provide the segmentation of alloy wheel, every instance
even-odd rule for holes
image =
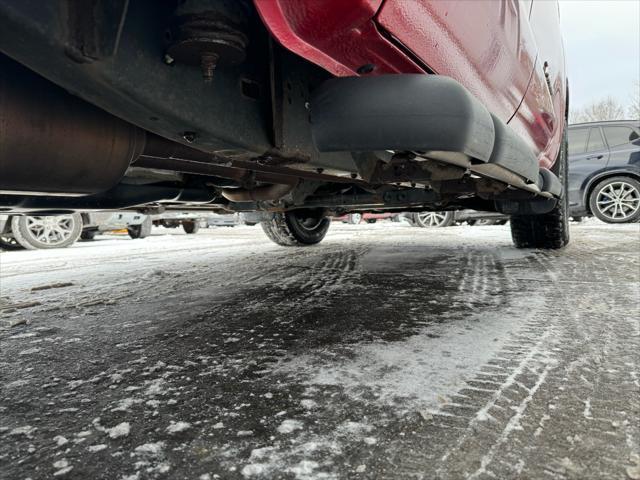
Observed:
[[[627,220],[636,214],[640,208],[640,192],[635,186],[623,181],[616,181],[606,185],[598,192],[596,200],[596,205],[600,213],[605,217],[618,222]]]
[[[445,224],[447,220],[447,216],[446,212],[422,212],[417,215],[419,219],[425,227],[439,227]]]
[[[54,246],[58,245],[64,242],[72,236],[74,229],[74,218],[69,215],[62,215],[58,216],[31,216],[27,217],[26,222],[27,232],[36,240],[44,244]]]

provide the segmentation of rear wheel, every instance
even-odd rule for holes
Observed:
[[[562,145],[555,164],[552,170],[563,184],[563,190],[555,207],[550,212],[540,215],[513,215],[510,220],[512,239],[517,248],[561,249],[569,243],[568,187],[567,162],[567,139],[565,130]]]
[[[87,241],[93,241],[98,232],[97,230],[86,230],[81,233],[80,238],[82,240]]]
[[[423,228],[444,227],[451,226],[454,222],[454,212],[422,212],[414,214],[413,220],[415,225]]]
[[[279,245],[286,246],[306,246],[319,243],[325,237],[330,225],[330,219],[324,216],[321,211],[309,210],[295,210],[282,213],[274,213],[270,219],[262,221],[261,225],[268,238]]]
[[[130,225],[127,229],[129,236],[133,239],[142,239],[150,235],[152,226],[152,222],[151,218],[147,216],[140,225]]]
[[[640,218],[640,183],[631,177],[618,176],[600,182],[593,190],[589,198],[590,209],[597,218],[607,223],[624,223],[637,222]]]
[[[198,222],[194,220],[195,221],[184,221],[182,222],[182,226],[184,230],[187,234],[195,234],[199,231],[200,227],[199,223]]]
[[[43,249],[62,248],[70,246],[77,241],[81,234],[83,225],[81,215],[77,214],[50,216],[16,216],[12,218],[11,226],[13,235],[17,243],[28,250]]]

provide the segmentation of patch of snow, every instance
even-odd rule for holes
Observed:
[[[123,422],[113,427],[105,429],[105,432],[108,433],[109,437],[113,439],[124,437],[128,436],[130,432],[130,424],[127,422]]]
[[[181,421],[177,421],[179,422],[172,422],[166,429],[167,432],[172,434],[184,431],[190,428],[191,424],[187,422]]]
[[[62,459],[57,461],[53,463],[54,468],[59,469],[65,468],[69,466],[69,462],[64,458]]]
[[[9,435],[29,435],[35,431],[37,427],[33,427],[29,425],[25,425],[25,426],[13,428],[10,432],[9,430]]]
[[[302,407],[309,410],[317,408],[318,404],[314,400],[310,399],[304,399],[299,403],[303,406]]]
[[[10,336],[9,339],[19,339],[32,337],[36,336],[36,333],[32,332],[27,332],[29,333],[21,333]]]
[[[70,466],[68,461],[67,460],[63,458],[53,463],[53,467],[58,470],[53,473],[53,476],[58,476],[63,475],[67,473],[73,469],[73,466]]]
[[[150,396],[155,395],[162,395],[166,393],[165,387],[166,381],[162,378],[158,378],[148,382],[147,389],[145,393]]]
[[[56,442],[57,446],[61,446],[67,444],[68,442],[68,441],[64,436],[58,435],[52,438]]]
[[[107,445],[105,444],[96,444],[98,445],[93,445],[88,447],[87,450],[92,453],[98,452],[107,448]]]
[[[162,453],[165,443],[161,441],[157,442],[142,444],[135,448],[135,452],[141,455],[158,456]]]
[[[379,341],[363,342],[352,347],[349,355],[328,352],[323,348],[308,354],[292,356],[282,361],[275,371],[280,374],[284,373],[309,386],[325,385],[342,387],[351,398],[361,401],[365,393],[368,402],[370,392],[374,394],[375,402],[385,407],[395,407],[399,413],[432,409],[438,411],[442,406],[439,399],[453,395],[466,386],[466,381],[473,379],[484,365],[525,325],[529,319],[505,314],[499,311],[488,311],[451,322],[427,327],[422,332],[398,341]],[[535,312],[543,308],[544,298],[528,297],[513,300],[514,311]],[[327,353],[333,357],[327,362]]]
[[[304,425],[301,421],[292,419],[285,419],[277,429],[278,432],[284,434],[292,433],[296,430],[302,429]]]
[[[24,355],[28,355],[40,352],[42,348],[38,348],[34,347],[35,348],[26,349],[19,352],[18,355],[22,356]]]

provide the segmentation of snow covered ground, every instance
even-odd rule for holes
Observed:
[[[258,227],[217,228],[190,235],[160,228],[144,241],[108,235],[63,250],[0,252],[0,478],[114,478],[285,479],[400,478],[640,478],[640,225],[605,225],[593,220],[573,226],[571,246],[559,253],[516,249],[511,244],[508,227],[456,227],[424,230],[397,223],[352,226],[334,223],[325,242],[313,248],[289,249],[271,244]]]

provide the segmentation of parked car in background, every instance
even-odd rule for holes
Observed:
[[[571,216],[576,217],[594,215],[601,220],[608,223],[621,223],[636,222],[640,220],[640,121],[612,121],[569,125],[568,135],[569,147],[569,202]]]
[[[0,248],[7,250],[26,249],[32,250],[39,249],[64,248],[73,244],[79,239],[82,233],[83,221],[80,213],[63,215],[47,216],[5,215],[0,215]]]
[[[82,213],[83,226],[80,238],[84,240],[93,240],[96,235],[100,233],[126,229],[131,238],[144,238],[150,234],[151,226],[151,222],[148,216],[134,211],[123,211],[121,212],[86,212]]]
[[[64,248],[72,245],[78,240],[93,240],[97,234],[116,230],[126,229],[131,238],[143,238],[149,235],[152,223],[148,216],[134,211],[124,211],[120,212],[88,212],[51,216],[0,215],[0,247],[6,250],[25,249],[33,250],[38,249]]]
[[[241,219],[240,214],[221,214],[211,213],[206,215],[206,227],[217,227],[221,226],[228,227],[232,227],[238,225],[242,223]]]
[[[478,211],[469,209],[454,211],[428,212],[410,213],[404,214],[404,218],[414,226],[423,228],[440,227],[447,227],[452,225],[466,222],[470,225],[505,225],[509,220],[509,216],[495,212]]]
[[[372,213],[366,212],[364,213],[358,212],[353,213],[336,217],[332,217],[332,220],[336,221],[340,221],[344,223],[354,224],[365,223],[371,224],[375,223],[380,220],[385,220],[398,221],[401,214],[399,213]]]
[[[168,228],[177,228],[181,226],[186,234],[194,234],[198,232],[201,227],[207,227],[207,222],[206,217],[208,216],[209,212],[187,212],[167,211],[162,213],[149,215],[150,221],[153,225]]]
[[[118,211],[114,212],[84,212],[53,216],[0,215],[0,248],[7,250],[64,248],[74,244],[79,239],[87,241],[93,240],[97,234],[120,230],[126,230],[131,239],[141,239],[149,236],[153,225],[169,228],[182,227],[187,234],[196,234],[201,226],[206,227],[209,213],[173,212],[164,212],[160,214],[147,215],[133,211]],[[230,220],[235,224],[234,215],[215,215],[215,217],[226,217],[219,222],[227,224]]]

